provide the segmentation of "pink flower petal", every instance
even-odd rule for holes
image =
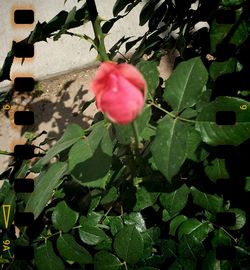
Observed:
[[[97,71],[96,75],[94,79],[91,83],[90,88],[94,93],[96,95],[98,95],[104,89],[107,82],[106,78],[110,75],[108,74],[114,73],[116,69],[117,64],[115,62],[111,62],[111,61],[109,62],[105,62],[101,64]]]
[[[117,123],[122,124],[127,124],[134,120],[138,114],[142,111],[144,104],[144,98],[142,92],[135,87],[135,86],[121,76],[120,75],[117,79],[117,87],[110,88],[108,91],[104,92],[101,98],[99,105],[100,110],[104,112],[112,120]]]
[[[121,64],[117,65],[117,70],[119,71],[119,75],[120,74],[134,85],[141,90],[146,90],[146,83],[144,78],[137,68],[132,65],[126,64]]]
[[[133,66],[129,64],[118,64],[114,62],[109,61],[101,64],[94,79],[91,83],[90,89],[94,92],[96,98],[96,102],[98,109],[105,113],[108,118],[112,121],[121,124],[127,124],[134,120],[141,111],[143,110],[146,93],[145,94],[147,86],[145,81],[143,77],[139,71]]]

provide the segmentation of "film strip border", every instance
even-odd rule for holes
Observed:
[[[32,25],[34,22],[34,10],[30,9],[24,9],[20,8],[15,10],[12,19],[12,23],[20,27],[24,26],[25,27]],[[21,93],[27,92],[31,92],[34,88],[35,82],[33,77],[27,77],[17,76],[14,80],[14,91]],[[34,248],[30,245],[14,245],[14,260],[30,260],[34,258]],[[33,44],[14,43],[14,56],[21,59],[28,58],[33,58],[35,53]],[[34,151],[35,147],[32,145],[24,144],[26,145],[15,145],[14,150],[14,158],[22,160],[32,159],[35,155]],[[17,193],[32,193],[34,190],[34,180],[26,178],[19,178],[17,179],[12,179],[14,182],[14,191]],[[33,111],[16,111],[14,114],[14,124],[19,125],[26,126],[34,124],[35,118]],[[15,226],[20,227],[31,227],[34,222],[34,214],[30,212],[16,212],[14,218],[14,222]],[[4,220],[5,229],[7,232],[10,228],[9,219],[12,205],[3,205],[2,209]],[[12,245],[10,239],[5,239],[2,244],[3,252],[8,251]]]
[[[217,96],[227,96],[234,95],[235,90],[239,85],[242,90],[246,89],[250,87],[250,82],[249,78],[244,75],[241,71],[236,73],[231,73],[218,76],[215,82],[215,96],[212,97],[213,101]],[[215,120],[217,125],[230,125],[233,130],[237,121],[238,116],[235,111],[231,110],[226,110],[222,108],[218,108],[215,115]],[[216,11],[216,15],[215,20],[217,25],[235,25],[237,20],[236,11],[229,8],[225,9],[221,8]],[[216,213],[214,222],[217,226],[222,228],[227,227],[232,227],[236,225],[237,221],[236,214],[233,212],[227,211],[229,212],[220,212]],[[229,59],[233,54],[234,56],[236,50],[236,46],[225,40],[225,42],[220,43],[216,46],[216,50],[217,60],[222,62]],[[223,245],[215,245],[215,254],[217,260],[233,260],[236,255],[236,249],[233,244],[231,245],[226,243]],[[234,188],[228,183],[227,179],[217,179],[216,186],[219,192],[225,191],[226,186],[229,190]],[[202,41],[206,42],[207,40],[206,36],[208,33],[208,31],[202,31],[197,34],[196,38]],[[228,145],[222,145],[217,148],[218,153],[228,151],[227,148]],[[241,113],[246,113],[248,108],[246,104],[242,104],[239,108]],[[200,30],[198,22],[197,24],[198,30]],[[231,150],[233,146],[230,145],[229,147]],[[201,22],[202,28],[204,26]],[[209,28],[209,26],[205,26],[205,27]]]
[[[14,11],[14,23],[18,25],[25,25],[33,24],[34,20],[34,11],[30,9],[18,9]],[[14,89],[18,92],[31,92],[34,88],[35,82],[33,77],[16,77],[14,81]],[[30,111],[16,111],[14,115],[14,121],[15,125],[33,125],[35,120],[34,112]],[[35,156],[34,151],[35,147],[32,145],[16,145],[14,149],[14,157],[25,160],[33,158]],[[14,56],[17,58],[30,58],[34,57],[34,45],[30,44],[24,44],[16,43],[14,51]],[[234,111],[217,111],[216,116],[216,123],[219,125],[234,125],[236,122],[236,115]],[[16,260],[29,260],[34,258],[34,248],[31,246],[20,246],[16,245],[14,249],[14,255]],[[15,192],[26,193],[30,193],[34,191],[34,183],[33,179],[28,179],[14,179],[14,188]],[[236,218],[235,213],[229,212],[216,213],[216,224],[223,226],[234,226],[236,222]],[[30,227],[34,221],[34,217],[33,213],[25,212],[19,212],[21,213],[16,213],[14,221],[16,226],[25,226]],[[216,258],[219,260],[231,260],[235,255],[235,250],[233,246],[218,246],[216,249]],[[217,24],[230,24],[235,22],[235,12],[231,10],[219,10],[216,17]],[[3,205],[2,209],[4,218],[5,229],[8,229],[8,222],[11,205]],[[10,242],[7,238],[3,243],[3,251],[7,251],[9,248]],[[243,107],[240,109],[244,110],[247,108]],[[222,48],[217,48],[221,50],[222,52]]]

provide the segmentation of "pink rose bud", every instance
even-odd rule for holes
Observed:
[[[94,79],[91,84],[90,88],[94,93],[96,97],[96,102],[98,109],[104,113],[112,122],[120,124],[127,124],[131,122],[142,112],[144,105],[147,85],[141,73],[132,65],[124,63],[122,64],[118,64],[114,62],[109,61],[101,64]]]

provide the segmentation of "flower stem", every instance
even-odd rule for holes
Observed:
[[[136,122],[135,120],[131,123],[133,131],[135,140],[135,151],[138,156],[139,153],[139,146],[140,140],[139,136],[138,127]]]
[[[86,0],[86,3],[88,8],[90,19],[91,20],[95,36],[95,44],[97,48],[99,56],[100,56],[100,61],[108,61],[109,59],[109,58],[107,54],[104,42],[104,35],[101,28],[100,22],[101,20],[98,14],[96,7],[95,0]]]
[[[196,123],[196,121],[194,120],[192,120],[180,117],[181,116],[177,116],[164,109],[157,104],[153,102],[148,103],[152,106],[153,106],[164,112],[168,115],[173,118],[176,118],[182,121],[192,123]]]
[[[8,155],[13,156],[13,153],[3,150],[0,150],[0,155]]]

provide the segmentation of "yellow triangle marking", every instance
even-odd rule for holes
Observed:
[[[8,225],[10,213],[11,205],[2,205],[3,211],[4,221],[6,230],[8,227]],[[7,209],[7,214],[6,211],[6,207]]]

